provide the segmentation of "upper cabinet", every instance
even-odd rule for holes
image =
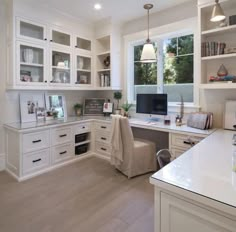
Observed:
[[[212,23],[210,20],[214,4],[214,1],[206,2],[205,0],[202,4],[204,5],[199,5],[199,11],[198,13],[199,17],[200,39],[200,45],[201,55],[200,59],[201,79],[201,88],[208,89],[229,89],[236,88],[236,83],[233,83],[232,80],[233,76],[236,76],[236,51],[232,49],[236,47],[236,43],[234,38],[236,37],[236,24],[230,24],[229,16],[235,15],[236,4],[236,0],[227,0],[219,2],[226,16],[226,20],[223,22]],[[222,75],[217,71],[221,68],[219,67],[223,67],[222,71]]]
[[[64,32],[64,30],[57,29],[51,28],[50,31],[50,42],[55,45],[58,45],[68,48],[71,46],[72,35],[68,33]]]

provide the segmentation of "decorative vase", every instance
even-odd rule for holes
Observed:
[[[33,63],[34,54],[33,49],[27,48],[25,50],[24,48],[23,54],[23,58],[24,62],[29,63]]]
[[[110,56],[107,56],[104,61],[103,60],[104,66],[105,68],[109,68],[110,64]]]
[[[83,69],[84,65],[84,59],[81,57],[79,57],[78,60],[78,67],[79,69]]]
[[[219,69],[217,73],[217,74],[219,77],[223,76],[227,76],[228,74],[228,72],[224,65],[222,64]]]
[[[82,112],[82,110],[81,109],[77,109],[75,110],[76,116],[80,117],[78,116],[81,116]]]

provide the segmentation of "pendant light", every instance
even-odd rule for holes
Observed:
[[[145,4],[144,7],[145,10],[147,10],[148,18],[148,28],[147,33],[148,31],[148,36],[145,44],[144,44],[141,56],[141,58],[140,62],[147,63],[157,62],[156,61],[156,56],[154,48],[149,37],[149,10],[153,8],[153,5],[151,4]]]
[[[225,19],[227,17],[224,14],[224,13],[219,3],[219,0],[215,0],[215,4],[213,8],[211,20],[210,18],[210,21],[215,22],[221,21]]]

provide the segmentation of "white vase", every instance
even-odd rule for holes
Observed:
[[[29,63],[33,63],[34,54],[33,49],[28,48],[24,49],[23,54],[23,56],[24,62]]]

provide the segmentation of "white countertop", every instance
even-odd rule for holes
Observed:
[[[232,159],[234,151],[236,152],[236,145],[232,145],[232,138],[236,131],[218,130],[212,134],[165,167],[160,170],[149,179],[151,183],[158,186],[161,181],[192,192],[212,199],[231,206],[236,207],[236,174],[233,170],[232,163]]]

